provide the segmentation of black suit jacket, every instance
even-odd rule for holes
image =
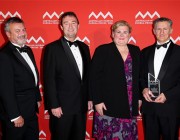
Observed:
[[[104,102],[106,106],[107,110],[108,111],[104,111],[105,114],[109,116],[121,118],[129,118],[130,116],[130,110],[129,106],[127,90],[127,86],[124,68],[124,62],[114,42],[111,43],[102,45],[97,48],[95,52],[92,60],[91,75],[91,90],[93,98],[94,105]],[[128,44],[128,48],[132,58],[132,77],[133,81],[132,86],[133,93],[132,110],[132,115],[134,116],[138,115],[138,110],[139,88],[139,79],[140,49],[136,46]]]
[[[143,112],[146,114],[157,114],[161,116],[179,116],[180,114],[180,108],[179,110],[180,104],[180,46],[177,45],[171,42],[163,61],[158,77],[160,81],[160,91],[165,94],[167,100],[165,103],[161,104],[154,103],[150,103],[144,100],[142,107]],[[140,77],[141,81],[141,86],[142,90],[148,87],[148,72],[152,73],[154,76],[154,56],[156,43],[142,50],[141,57],[141,73]]]
[[[62,107],[63,114],[75,114],[79,112],[83,112],[87,111],[87,104],[88,98],[90,101],[90,97],[88,91],[88,80],[90,61],[90,54],[88,46],[84,43],[79,41],[77,43],[80,50],[83,62],[83,75],[82,79],[81,79],[79,70],[77,66],[76,62],[70,48],[64,38],[62,36],[62,38],[51,43],[46,46],[44,56],[44,78],[45,100],[47,109],[57,108],[58,107]]]
[[[24,119],[29,118],[36,113],[37,109],[37,102],[41,100],[41,98],[38,84],[36,87],[35,82],[35,81],[33,73],[27,63],[11,42],[9,42],[1,49],[0,56],[0,101],[0,111],[3,115],[5,118],[10,120],[15,118],[19,116],[20,114]],[[38,71],[36,66],[35,61],[32,50],[29,48],[28,54],[32,61],[35,67],[38,76]]]

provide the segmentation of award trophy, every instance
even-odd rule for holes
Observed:
[[[155,96],[151,98],[153,99],[157,98],[158,95],[159,97],[160,91],[160,80],[156,79],[155,76],[154,76],[150,73],[148,73],[148,87],[153,94]]]

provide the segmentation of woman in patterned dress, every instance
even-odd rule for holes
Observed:
[[[112,35],[113,42],[99,46],[95,51],[92,61],[91,74],[91,91],[93,96],[93,100],[95,107],[94,121],[93,128],[93,136],[98,140],[138,140],[137,123],[136,117],[138,114],[138,101],[140,97],[139,88],[139,65],[140,49],[136,46],[128,43],[130,38],[132,29],[128,22],[122,20],[115,22],[112,26]]]

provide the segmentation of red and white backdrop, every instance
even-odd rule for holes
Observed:
[[[152,34],[152,20],[159,17],[165,16],[171,18],[174,22],[174,30],[171,38],[175,43],[180,44],[180,19],[179,12],[180,0],[85,0],[26,0],[0,0],[0,24],[8,17],[13,16],[17,16],[23,19],[25,22],[28,34],[28,38],[27,43],[33,50],[40,74],[42,78],[42,68],[41,64],[42,60],[42,51],[45,45],[57,39],[61,36],[58,26],[58,19],[61,14],[66,11],[74,11],[77,15],[80,21],[80,28],[78,34],[78,39],[86,43],[90,47],[91,55],[93,55],[95,48],[101,44],[107,43],[111,41],[110,34],[110,26],[116,21],[121,19],[126,20],[132,25],[133,29],[132,36],[129,42],[130,43],[138,45],[141,49],[154,42],[154,38]],[[42,140],[50,140],[50,134],[48,126],[49,116],[47,110],[44,110],[43,104],[40,108],[39,121],[40,126],[39,139]],[[87,113],[88,118],[87,123],[86,140],[92,140],[92,130],[93,110]],[[142,120],[140,115],[138,119],[139,140],[143,140],[143,135]],[[7,41],[4,35],[2,27],[0,27],[1,32],[0,37],[0,47]],[[39,87],[41,91],[41,95],[43,96],[43,85],[41,80]]]

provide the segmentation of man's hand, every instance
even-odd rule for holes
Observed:
[[[140,108],[142,105],[142,100],[138,100],[138,107]]]
[[[165,97],[164,93],[161,93],[155,100],[154,102],[159,103],[164,103],[166,101],[166,97]]]
[[[93,102],[92,101],[88,101],[88,110],[92,110],[93,108]]]
[[[41,105],[42,104],[38,101],[37,103],[38,107],[38,109]]]
[[[95,108],[98,113],[102,116],[104,115],[103,110],[107,110],[105,104],[104,103],[100,103],[100,104],[95,105]]]
[[[60,116],[64,114],[63,113],[61,107],[56,108],[52,109],[51,110],[52,114],[56,117],[58,118],[62,117]]]
[[[14,121],[14,126],[17,127],[22,127],[24,124],[24,120],[21,115],[19,118]]]

